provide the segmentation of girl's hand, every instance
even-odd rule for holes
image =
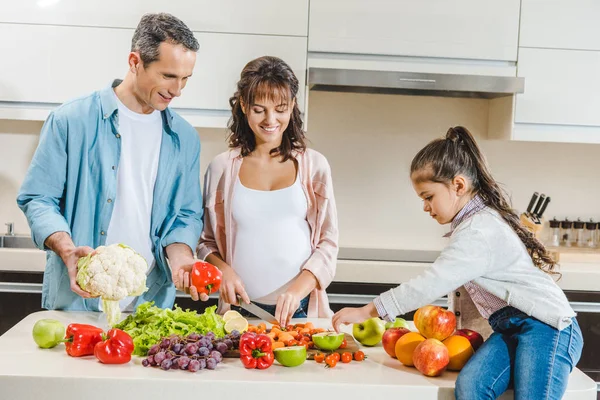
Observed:
[[[221,300],[227,303],[237,305],[238,303],[237,295],[239,295],[245,303],[250,303],[249,295],[248,297],[243,283],[232,267],[222,265],[220,268],[222,272],[222,277],[221,286],[219,291]]]
[[[281,294],[278,298],[274,317],[277,319],[282,327],[287,326],[289,322],[295,313],[298,309],[300,305],[301,296],[296,293],[289,290],[285,293]]]
[[[333,315],[332,322],[333,327],[336,332],[340,332],[339,329],[341,324],[347,325],[355,323],[359,323],[364,321],[370,318],[378,316],[377,311],[373,303],[370,303],[365,306],[358,308],[344,308]]]

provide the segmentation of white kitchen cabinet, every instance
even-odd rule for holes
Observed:
[[[520,0],[426,0],[417,2],[408,0],[311,0],[309,24],[309,51],[318,52],[448,58],[487,60],[516,61],[518,40]]]
[[[144,13],[157,12],[171,13],[184,21],[193,31],[204,32],[239,33],[302,36],[307,37],[308,21],[308,0],[256,0],[250,1],[228,0],[124,0],[106,0],[94,2],[78,0],[20,0],[16,1],[0,0],[0,22],[36,24],[125,28],[135,28]]]
[[[8,118],[6,108],[10,106],[27,108],[32,104],[55,105],[106,86],[115,78],[123,78],[127,71],[127,57],[133,30],[127,29],[11,24],[0,24],[0,37],[12,39],[0,41],[0,54],[8,55],[2,59],[0,79],[0,100],[4,109],[0,117]],[[264,55],[278,56],[290,65],[300,81],[299,105],[303,107],[306,70],[306,38],[302,37],[204,33],[196,33],[200,46],[193,76],[184,90],[181,97],[173,101],[173,107],[191,110],[229,110],[228,98],[235,92],[235,85],[245,64],[252,59]]]
[[[600,59],[600,51],[585,51],[546,49],[520,48],[519,53],[518,76],[525,78],[525,93],[517,95],[515,115],[515,123],[579,126],[600,126]]]
[[[600,50],[600,1],[596,0],[522,0],[520,32],[519,46],[524,47],[588,50]]]

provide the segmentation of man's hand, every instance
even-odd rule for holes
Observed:
[[[191,250],[187,245],[180,243],[174,243],[165,248],[171,269],[173,282],[176,288],[191,296],[192,300],[196,301],[200,300],[205,301],[209,299],[208,295],[204,293],[199,294],[196,288],[191,285],[191,273],[193,265],[196,261]]]
[[[60,257],[67,268],[68,274],[70,281],[70,287],[73,292],[84,298],[91,298],[92,296],[81,288],[76,281],[77,271],[77,264],[79,259],[86,256],[94,251],[91,247],[85,246],[75,247],[75,246],[70,236],[65,232],[55,232],[46,239],[45,245],[53,251]]]

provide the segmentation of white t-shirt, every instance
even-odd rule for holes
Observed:
[[[298,178],[292,186],[280,190],[268,191],[255,190],[245,187],[238,178],[235,185],[232,201],[232,215],[237,228],[234,243],[232,266],[242,281],[251,300],[266,304],[276,304],[277,296],[284,291],[300,272],[302,267],[311,254],[310,229],[307,219],[308,202]]]
[[[117,185],[116,198],[112,199],[114,208],[107,231],[106,245],[117,243],[122,243],[129,246],[145,258],[150,270],[155,262],[150,230],[154,188],[157,174],[162,137],[162,119],[160,111],[155,110],[152,114],[139,114],[128,109],[118,98],[115,94],[118,106],[118,130],[121,142],[121,151],[117,173]],[[120,301],[121,308],[125,309],[132,304],[136,297],[128,297]]]

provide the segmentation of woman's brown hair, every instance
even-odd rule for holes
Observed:
[[[280,155],[283,162],[289,160],[295,151],[303,152],[306,148],[305,140],[299,108],[297,104],[297,95],[299,87],[298,80],[289,65],[279,58],[270,56],[264,56],[251,61],[243,68],[235,94],[228,100],[232,110],[232,116],[228,125],[230,133],[228,139],[230,148],[240,148],[242,157],[249,155],[256,147],[255,136],[249,125],[243,109],[244,104],[247,110],[254,104],[255,100],[267,98],[271,100],[286,102],[289,106],[294,101],[289,124],[283,134],[281,145],[270,150],[271,155]]]
[[[448,130],[445,138],[433,140],[414,157],[411,166],[411,176],[415,173],[423,173],[423,180],[446,184],[450,183],[457,175],[463,175],[471,181],[473,188],[473,194],[479,195],[487,206],[497,211],[502,217],[517,234],[527,249],[535,265],[544,272],[555,274],[554,269],[556,262],[548,253],[543,244],[528,230],[521,224],[518,214],[511,208],[507,196],[492,176],[484,156],[472,135],[467,129],[461,126],[457,126]]]

